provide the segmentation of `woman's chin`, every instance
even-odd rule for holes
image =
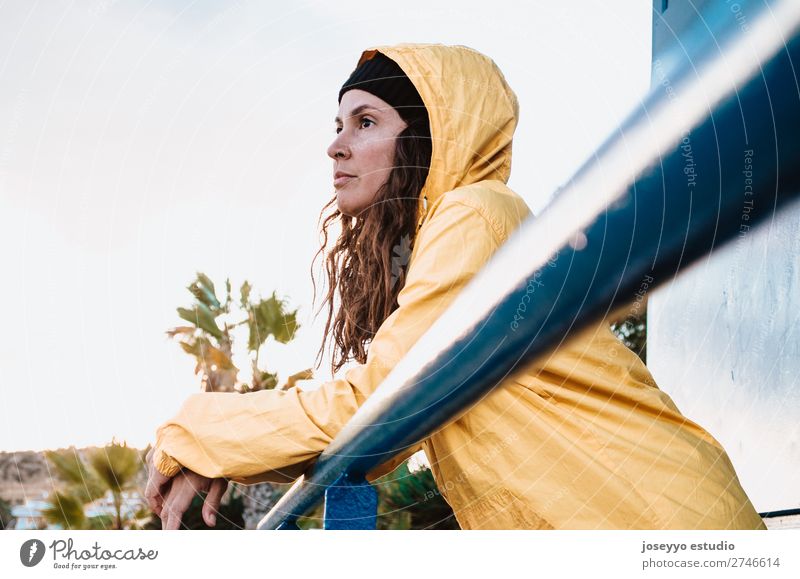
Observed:
[[[363,187],[357,188],[348,183],[344,186],[336,190],[337,209],[343,214],[353,217],[359,217],[363,216],[364,211],[368,209],[374,204],[377,193],[376,191],[365,191]]]
[[[354,199],[352,193],[343,192],[342,190],[338,190],[336,195],[337,201],[337,208],[342,214],[353,217],[357,216],[361,209],[359,205]]]
[[[337,191],[336,195],[337,203],[337,208],[339,212],[345,215],[350,215],[350,209],[347,202],[343,197],[344,197],[341,192]]]

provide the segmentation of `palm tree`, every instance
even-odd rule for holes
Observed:
[[[78,530],[91,528],[93,526],[89,522],[84,509],[84,504],[77,495],[67,491],[54,491],[48,499],[49,506],[42,511],[42,514],[48,523],[56,525],[66,530]]]
[[[122,492],[136,489],[136,478],[143,465],[143,461],[139,451],[129,448],[124,444],[117,444],[113,442],[105,447],[93,449],[89,452],[88,461],[97,478],[101,483],[106,491],[112,494],[115,510],[115,524],[114,528],[119,530],[123,529],[123,523],[121,511],[122,501]]]
[[[107,528],[122,529],[126,526],[122,516],[122,495],[124,491],[136,489],[136,479],[144,464],[143,458],[139,451],[112,440],[111,444],[101,448],[95,448],[88,451],[85,461],[75,448],[58,451],[47,451],[46,456],[60,484],[51,494],[48,500],[50,506],[43,511],[46,520],[65,529],[88,529]],[[113,521],[106,515],[87,517],[85,509],[87,505],[107,495],[112,494],[115,510],[115,517]]]

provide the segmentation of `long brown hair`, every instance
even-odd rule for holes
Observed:
[[[314,266],[319,256],[323,254],[327,284],[327,291],[320,306],[320,311],[327,305],[327,319],[322,342],[315,365],[320,365],[327,343],[331,351],[331,369],[334,374],[349,361],[366,362],[368,345],[380,326],[397,307],[397,296],[405,284],[407,264],[416,237],[419,197],[428,175],[432,150],[427,116],[410,122],[396,139],[394,166],[383,186],[377,192],[373,203],[356,217],[344,215],[336,207],[335,195],[322,209],[319,220],[321,224],[321,245],[312,262],[311,276],[316,300],[317,285],[314,276]],[[341,225],[341,233],[326,256],[330,227],[338,221]]]

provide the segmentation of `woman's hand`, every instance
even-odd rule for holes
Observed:
[[[202,516],[205,523],[210,527],[216,526],[216,516],[218,512],[221,500],[227,488],[228,481],[222,478],[210,479],[187,469],[183,471],[174,477],[162,505],[160,514],[163,530],[175,530],[180,528],[182,517],[188,509],[195,495],[200,493],[207,492],[202,509]]]
[[[145,498],[151,510],[162,519],[162,530],[178,529],[183,516],[190,505],[195,494],[208,491],[202,509],[203,520],[209,526],[213,527],[216,523],[216,518],[221,500],[227,488],[227,480],[220,478],[214,480],[185,469],[173,478],[167,477],[158,471],[153,464],[153,449],[146,456],[148,472],[148,480],[145,492]]]
[[[169,489],[169,484],[173,479],[162,474],[154,466],[153,461],[154,449],[151,448],[146,457],[146,463],[148,474],[148,479],[145,491],[145,498],[149,507],[156,515],[161,516],[163,504]]]

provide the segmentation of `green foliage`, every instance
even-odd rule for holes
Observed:
[[[11,528],[14,518],[12,515],[12,511],[11,506],[5,499],[0,498],[0,530],[5,530]]]
[[[115,527],[114,518],[110,515],[106,514],[103,514],[87,518],[87,529],[92,530],[114,530],[118,527]]]
[[[323,529],[324,517],[324,503],[320,503],[310,512],[303,516],[298,518],[296,522],[297,527],[301,530],[319,530]]]
[[[89,464],[104,488],[116,494],[135,487],[135,479],[142,466],[142,459],[137,450],[129,448],[125,445],[111,443],[105,447],[93,449],[89,452],[88,459]]]
[[[48,451],[45,455],[59,483],[57,487],[48,499],[49,506],[42,513],[49,523],[56,524],[65,529],[124,529],[128,521],[123,520],[121,508],[123,492],[137,489],[136,480],[144,464],[143,458],[138,450],[113,441],[108,446],[89,450],[85,461],[74,448],[58,451]],[[104,496],[111,494],[115,508],[115,516],[103,515],[88,518],[85,513],[86,505]]]
[[[198,272],[196,282],[187,287],[193,294],[197,300],[208,308],[213,308],[218,311],[222,309],[222,305],[217,298],[213,282],[205,274]],[[229,286],[229,281],[225,284]]]
[[[252,290],[251,284],[246,280],[242,285],[240,289],[240,305],[241,309],[246,310],[250,310],[250,294]]]
[[[185,341],[180,343],[183,350],[188,353],[203,361],[203,364],[212,368],[216,367],[220,370],[238,370],[234,365],[229,355],[212,345],[209,339],[201,336],[191,341]],[[199,371],[196,368],[195,372]]]
[[[625,345],[639,356],[643,362],[646,362],[647,352],[647,312],[646,308],[641,308],[640,312],[632,313],[621,319],[611,324],[611,330]]]
[[[207,391],[232,391],[236,388],[243,392],[272,389],[278,385],[278,375],[260,368],[258,359],[261,346],[271,337],[278,343],[286,344],[293,339],[299,326],[296,318],[297,310],[289,311],[287,303],[277,297],[274,291],[271,297],[254,301],[251,297],[254,288],[246,279],[240,288],[240,300],[234,305],[231,295],[232,287],[229,278],[225,281],[226,297],[224,302],[217,296],[214,283],[205,273],[198,272],[195,279],[187,288],[194,298],[194,302],[190,308],[176,308],[179,317],[193,325],[175,327],[166,332],[169,337],[179,340],[183,350],[194,357],[196,361],[195,373],[203,375],[203,389]],[[234,340],[231,331],[235,328],[244,325],[248,327],[247,349],[251,354],[251,361],[253,378],[250,384],[238,384],[238,370],[233,361]],[[231,311],[234,306],[239,311]]]
[[[48,499],[49,506],[42,511],[42,513],[48,523],[57,525],[61,528],[67,530],[80,530],[89,528],[88,521],[84,509],[84,504],[79,497],[69,491],[54,491]]]
[[[223,333],[217,325],[215,320],[215,316],[209,308],[204,304],[197,304],[193,309],[177,308],[178,313],[181,318],[196,325],[197,327],[219,339],[223,337]]]
[[[280,343],[285,344],[292,340],[297,329],[296,312],[286,312],[286,302],[278,299],[274,292],[271,297],[255,304],[251,304],[248,310],[248,319],[249,332],[248,350],[257,351],[270,335]]]
[[[410,472],[407,462],[375,482],[378,492],[379,501],[377,527],[381,529],[456,529],[460,528],[450,507],[439,492],[430,469],[426,468]]]
[[[60,482],[63,494],[68,494],[83,504],[99,499],[105,492],[102,482],[98,478],[87,466],[74,448],[64,450],[54,451],[48,451],[44,454],[51,467],[51,471]]]

